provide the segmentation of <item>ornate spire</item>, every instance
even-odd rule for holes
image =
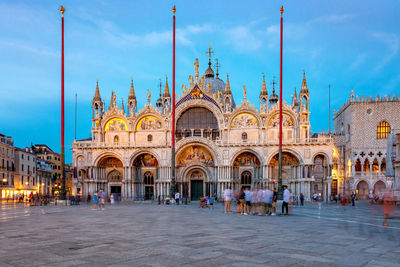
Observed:
[[[296,87],[294,89],[294,93],[292,99],[292,105],[293,107],[297,107],[299,105],[297,96]]]
[[[133,82],[133,78],[131,76],[131,83],[130,92],[128,98],[129,99],[136,99],[134,88]]]
[[[95,94],[93,100],[94,101],[101,101],[100,92],[99,93],[98,79],[96,79],[96,85]]]
[[[278,102],[279,98],[279,96],[275,94],[275,87],[276,83],[275,81],[275,77],[273,77],[273,82],[272,80],[271,84],[273,88],[273,91],[269,98],[269,102],[272,104],[276,104]]]
[[[223,92],[227,95],[232,94],[231,92],[229,79],[229,75],[227,72],[227,78],[225,88],[225,92]]]
[[[300,94],[309,94],[309,92],[307,86],[305,74],[305,72],[303,69],[303,79],[301,89]]]
[[[262,73],[263,77],[262,87],[261,89],[260,96],[267,95],[268,95],[267,89],[265,81],[265,75],[266,74]]]
[[[125,114],[125,110],[123,98],[121,98],[122,101],[121,108],[124,114]]]
[[[207,54],[209,58],[209,62],[208,64],[209,66],[205,73],[205,77],[208,78],[214,78],[214,72],[211,67],[211,59],[213,55],[215,52],[212,48],[210,42],[209,47],[210,48],[206,51],[206,55]]]
[[[215,68],[216,66],[216,78],[219,78],[219,69],[221,66],[221,65],[218,61],[218,59],[215,59],[215,63],[216,62],[214,66]]]
[[[163,97],[170,97],[168,82],[168,78],[166,74],[166,79],[165,88],[164,90]]]

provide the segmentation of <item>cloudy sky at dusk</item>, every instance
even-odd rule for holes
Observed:
[[[240,104],[243,94],[242,87],[246,84],[249,100],[258,107],[263,71],[266,75],[268,92],[272,91],[270,83],[274,75],[279,80],[279,9],[283,1],[238,1],[234,0],[204,1],[120,1],[116,0],[102,1],[8,1],[0,0],[0,133],[12,136],[17,146],[22,147],[35,143],[46,143],[55,151],[60,152],[60,76],[61,18],[58,6],[65,5],[65,66],[67,163],[71,161],[70,145],[74,138],[74,96],[78,93],[78,140],[91,136],[91,102],[98,77],[101,95],[108,107],[112,89],[116,92],[118,104],[128,96],[132,75],[140,109],[144,106],[148,88],[152,93],[153,105],[159,93],[159,78],[172,77],[172,5],[177,4],[177,30],[176,65],[177,93],[181,93],[182,84],[188,84],[188,75],[193,75],[195,58],[199,58],[201,73],[208,67],[205,52],[211,42],[221,65],[220,76],[225,80],[228,71],[235,102]],[[289,103],[295,86],[299,92],[304,68],[310,93],[311,125],[314,132],[328,129],[328,84],[332,87],[332,110],[337,109],[348,99],[352,87],[358,95],[400,95],[399,27],[400,1],[336,1],[306,0],[286,2],[284,17],[284,66],[283,85],[284,99]]]

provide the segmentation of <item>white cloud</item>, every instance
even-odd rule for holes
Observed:
[[[0,46],[5,46],[9,47],[6,49],[15,49],[40,56],[58,57],[61,55],[50,49],[41,47],[36,47],[32,45],[30,45],[24,44],[17,40],[0,40]]]
[[[255,35],[251,30],[250,28],[243,26],[237,26],[226,31],[229,43],[236,49],[240,51],[243,51],[256,50],[262,45],[262,41],[258,38]]]
[[[318,17],[310,21],[309,23],[322,23],[320,22],[327,23],[339,23],[343,22],[348,21],[358,16],[359,15],[353,14],[339,14],[341,15],[334,14],[330,14],[332,15],[327,15]]]
[[[360,66],[365,62],[367,56],[365,55],[367,54],[359,54],[353,61],[350,65],[348,69],[350,70],[354,70],[358,68]]]
[[[391,61],[391,59],[397,55],[399,48],[399,38],[396,34],[392,33],[380,32],[374,32],[371,36],[387,45],[388,49],[388,53],[382,60],[375,68],[375,71],[378,71]]]

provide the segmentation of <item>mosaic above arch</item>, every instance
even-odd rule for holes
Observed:
[[[260,166],[260,162],[258,158],[252,153],[248,152],[243,152],[238,156],[236,157],[234,162],[233,165],[236,166],[252,166],[257,165],[255,166]]]
[[[248,113],[240,113],[234,117],[231,123],[231,128],[242,128],[255,127],[259,126],[257,118],[252,114]]]
[[[186,148],[178,155],[177,162],[180,165],[184,165],[192,163],[199,163],[204,164],[208,166],[210,166],[214,165],[214,161],[212,156],[210,152],[205,148],[201,146],[195,145],[193,145]]]
[[[293,127],[294,125],[293,119],[288,115],[283,113],[282,116],[282,123],[283,127]],[[268,126],[271,127],[279,127],[279,113],[273,115],[270,119],[268,123]]]
[[[113,118],[106,123],[105,127],[105,131],[124,131],[128,130],[128,126],[126,122],[122,119],[118,118]]]
[[[140,131],[141,130],[155,130],[162,129],[163,127],[161,120],[154,116],[149,116],[146,116],[140,119],[138,123],[137,122],[136,130]]]
[[[152,155],[150,154],[142,154],[136,158],[134,162],[134,165],[138,167],[156,167],[158,166],[158,162],[156,158]]]

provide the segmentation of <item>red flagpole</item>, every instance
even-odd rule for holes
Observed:
[[[62,189],[60,195],[61,195],[61,199],[66,199],[65,188],[65,174],[64,170],[65,156],[64,135],[64,16],[65,8],[61,5],[60,10],[62,15],[61,22],[62,31],[61,50],[61,171]]]
[[[282,195],[282,68],[283,40],[283,10],[284,12],[283,5],[280,10],[281,14],[280,29],[280,83],[279,104],[279,154],[279,168],[278,187],[278,193],[281,197]]]
[[[172,99],[172,126],[171,139],[172,137],[171,144],[172,156],[171,183],[171,193],[174,194],[176,189],[175,186],[175,23],[176,17],[175,19],[176,6],[173,6],[173,78]]]

